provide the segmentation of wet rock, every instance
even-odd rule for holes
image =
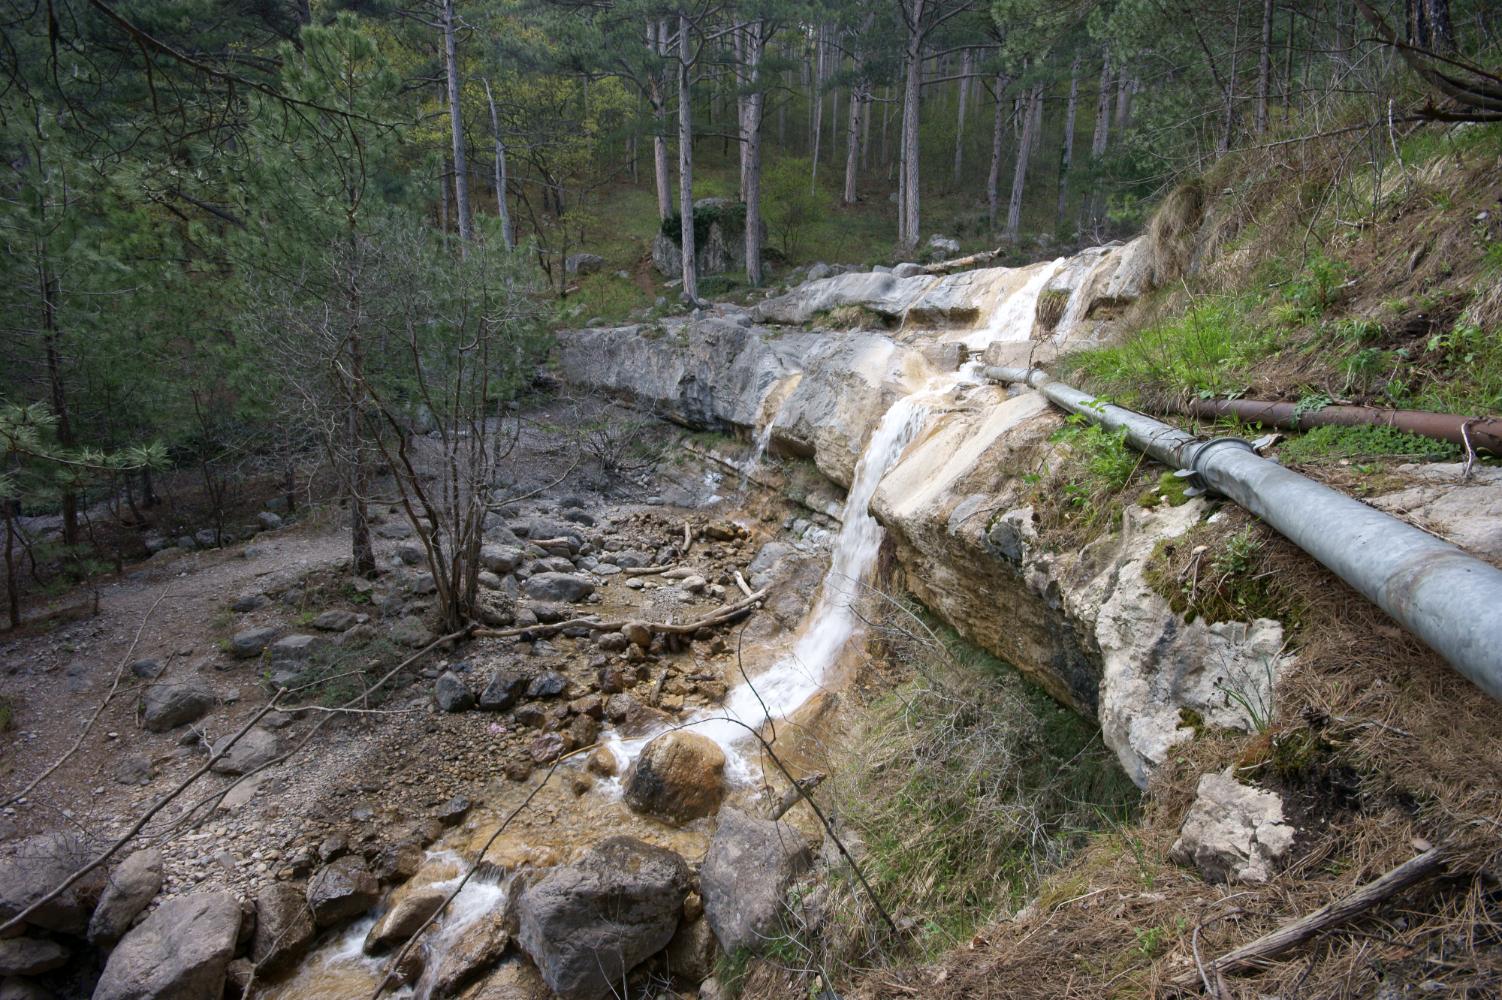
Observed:
[[[147,688],[141,699],[142,723],[151,732],[162,732],[199,719],[214,706],[216,699],[214,693],[204,682],[192,677],[181,680],[160,681]]]
[[[487,711],[503,711],[512,707],[528,686],[529,678],[525,673],[505,666],[493,673],[481,694],[479,700],[480,708]]]
[[[69,832],[49,832],[30,837],[8,846],[4,859],[0,861],[0,921],[9,919],[40,900],[95,856],[93,845],[77,834]],[[35,927],[76,935],[83,934],[93,907],[104,887],[104,874],[96,870],[30,915],[26,922]]]
[[[528,754],[535,764],[550,764],[568,750],[563,736],[557,733],[545,733],[532,740],[528,747]]]
[[[1278,864],[1292,846],[1295,829],[1284,822],[1282,798],[1277,794],[1241,784],[1228,774],[1206,774],[1201,777],[1196,800],[1186,815],[1178,838],[1169,855],[1180,864],[1195,865],[1209,881],[1263,883],[1276,871]]]
[[[258,657],[280,634],[280,629],[272,626],[247,629],[238,633],[229,640],[229,653],[236,658],[245,659]]]
[[[527,684],[526,695],[531,698],[553,698],[561,696],[565,693],[568,687],[568,681],[566,677],[556,671],[549,671],[538,675]]]
[[[486,914],[465,929],[454,943],[442,953],[432,979],[434,987],[431,994],[436,997],[455,996],[461,989],[499,961],[511,940],[505,911],[498,909]]]
[[[200,893],[168,899],[145,920],[125,935],[110,956],[93,995],[93,1000],[199,1000],[221,996],[228,964],[234,952],[241,924],[241,908],[237,899],[229,893]]]
[[[639,621],[628,621],[621,627],[621,633],[630,644],[644,650],[650,647],[652,636],[652,631],[647,623]]]
[[[211,767],[214,772],[231,775],[245,774],[275,759],[281,753],[281,742],[277,734],[257,726],[250,729],[224,751]],[[232,737],[227,736],[213,745],[213,754],[218,755]]]
[[[673,852],[629,837],[616,837],[596,845],[578,863],[557,867],[523,889],[515,906],[518,944],[534,961],[548,987],[565,1000],[599,1000],[632,968],[671,942],[690,883],[690,872],[683,859]]]
[[[420,844],[415,840],[408,840],[382,847],[371,862],[372,873],[383,883],[406,880],[411,878],[420,868],[424,858],[424,853]]]
[[[725,755],[719,746],[705,736],[684,730],[676,730],[659,736],[646,745],[623,779],[625,800],[632,808],[676,823],[683,823],[714,813],[724,796]]]
[[[788,823],[750,817],[733,808],[726,808],[719,814],[719,822],[701,870],[700,889],[707,919],[723,950],[731,954],[743,949],[758,951],[778,929],[788,888],[794,879],[812,864],[812,852],[800,833]]]
[[[359,858],[347,856],[329,864],[319,871],[309,883],[306,898],[316,926],[324,928],[336,925],[365,913],[379,901],[379,883]]]
[[[472,808],[472,803],[466,796],[458,795],[448,800],[435,811],[435,817],[445,826],[453,826],[462,821]]]
[[[613,753],[602,746],[594,750],[589,756],[586,767],[592,772],[603,777],[610,777],[616,775],[619,769],[619,764]]]
[[[440,889],[425,888],[408,893],[396,903],[376,922],[364,940],[363,949],[367,955],[378,955],[403,944],[439,910],[448,894]]]
[[[618,632],[601,633],[596,639],[596,644],[599,649],[606,652],[615,653],[624,651],[629,641],[622,633]]]
[[[88,941],[96,945],[110,945],[125,934],[131,923],[157,895],[163,885],[163,861],[160,852],[153,847],[133,852],[111,872],[103,892],[90,920],[87,932]]]
[[[315,935],[314,921],[304,893],[290,885],[272,884],[263,889],[256,898],[257,921],[250,954],[258,968],[273,974],[291,967],[305,954]]]
[[[437,706],[446,713],[455,713],[467,710],[475,704],[475,697],[463,680],[451,671],[446,671],[435,681],[434,696]]]
[[[54,941],[25,937],[0,939],[0,976],[28,976],[39,975],[62,967],[68,960],[68,950]]]
[[[554,572],[545,572],[530,577],[522,583],[522,591],[533,600],[577,603],[592,594],[594,590],[593,584],[583,577],[574,574]]]

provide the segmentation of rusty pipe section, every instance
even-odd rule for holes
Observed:
[[[1336,405],[1300,412],[1297,403],[1236,399],[1210,400],[1194,399],[1171,404],[1172,411],[1208,420],[1230,416],[1239,420],[1292,430],[1303,430],[1322,425],[1360,426],[1386,426],[1410,433],[1451,442],[1462,447],[1469,443],[1473,449],[1502,456],[1502,418],[1476,418],[1424,411]]]
[[[1423,531],[1261,457],[1240,438],[1218,438],[1205,441],[1139,413],[1102,402],[1035,369],[989,367],[983,373],[992,380],[1028,385],[1062,408],[1114,430],[1124,430],[1129,444],[1169,466],[1190,471],[1201,486],[1227,497],[1260,518],[1376,604],[1494,699],[1502,698],[1502,571]]]

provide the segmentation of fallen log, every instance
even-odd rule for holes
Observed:
[[[1406,889],[1442,874],[1448,857],[1443,848],[1434,848],[1415,857],[1339,899],[1223,955],[1205,963],[1204,970],[1209,973],[1231,972],[1261,961],[1275,958],[1320,933],[1351,920]],[[1198,971],[1180,978],[1181,985],[1190,985],[1199,980],[1201,975]]]
[[[939,262],[925,266],[922,270],[924,274],[937,276],[949,274],[960,270],[985,264],[990,262],[1003,253],[1002,247],[992,250],[984,251],[953,259]]]
[[[566,628],[585,627],[594,632],[610,632],[619,631],[635,619],[603,620],[592,618],[577,618],[555,623],[497,629],[475,629],[473,635],[477,638],[508,638],[526,635],[537,636],[551,635]],[[711,628],[727,623],[752,609],[766,594],[768,590],[762,589],[733,604],[727,605],[700,619],[683,623],[662,623],[640,622],[655,634],[676,635],[690,635],[702,628]]]

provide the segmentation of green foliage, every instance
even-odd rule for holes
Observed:
[[[1428,461],[1452,460],[1460,455],[1460,449],[1452,443],[1409,433],[1387,426],[1350,426],[1324,425],[1313,428],[1283,443],[1279,449],[1279,458],[1292,465],[1320,465],[1360,459],[1387,458]]]
[[[1081,379],[1100,394],[1108,395],[1126,405],[1145,404],[1186,393],[1204,398],[1241,396],[1247,389],[1250,375],[1257,364],[1276,353],[1285,344],[1281,333],[1261,330],[1247,318],[1256,301],[1246,297],[1218,296],[1201,299],[1180,315],[1151,326],[1121,344],[1076,353],[1060,359],[1059,370]]]
[[[1269,568],[1267,548],[1260,529],[1249,526],[1229,533],[1211,524],[1200,524],[1182,537],[1165,540],[1156,545],[1145,570],[1148,583],[1187,621],[1202,620],[1210,623],[1268,618],[1295,626],[1302,618],[1302,605],[1291,586]]]
[[[1483,415],[1502,414],[1502,332],[1484,330],[1474,323],[1462,322],[1446,333],[1433,335],[1425,345],[1425,351],[1437,357],[1437,377],[1419,390],[1416,402],[1420,408],[1467,415]]]
[[[821,221],[829,209],[830,198],[822,191],[811,187],[809,179],[811,168],[808,160],[795,157],[780,157],[763,170],[763,213],[771,236],[787,259],[798,258],[804,249],[810,230]]]
[[[693,214],[693,229],[696,246],[701,246],[708,238],[710,227],[718,223],[724,232],[732,235],[744,233],[746,221],[746,205],[742,202],[733,202],[729,204],[712,204],[696,207]],[[674,212],[661,222],[660,232],[682,248],[682,216],[680,212]]]

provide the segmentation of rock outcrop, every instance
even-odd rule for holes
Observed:
[[[1158,543],[1181,535],[1209,514],[1204,501],[1128,511],[1122,529],[1076,551],[1053,551],[1034,529],[1028,481],[1058,446],[1049,441],[1063,420],[1037,393],[1019,393],[956,370],[965,359],[1020,365],[1108,337],[1116,317],[1151,285],[1150,249],[1144,239],[1021,268],[988,268],[941,276],[883,271],[847,272],[805,283],[745,310],[727,305],[653,325],[573,331],[560,334],[560,366],[577,385],[626,399],[691,426],[722,430],[760,428],[776,413],[772,439],[783,453],[808,456],[827,478],[848,488],[867,442],[894,401],[922,390],[927,414],[922,429],[879,484],[871,509],[886,528],[909,590],[971,640],[1032,676],[1061,701],[1100,721],[1106,740],[1134,780],[1142,785],[1170,747],[1192,734],[1180,725],[1180,709],[1191,709],[1212,725],[1248,727],[1247,705],[1268,704],[1272,684],[1288,661],[1277,622],[1185,623],[1147,583],[1146,567]],[[860,320],[852,330],[807,330],[836,309]],[[753,579],[768,576],[767,565],[753,567]]]
[[[1210,882],[1266,882],[1293,844],[1295,829],[1284,821],[1282,798],[1278,794],[1241,784],[1228,774],[1206,774],[1201,777],[1196,800],[1185,817],[1179,838],[1171,848],[1171,855],[1178,863],[1196,866]]]
[[[615,837],[598,844],[576,863],[555,868],[522,890],[515,904],[518,944],[533,959],[548,987],[564,1000],[600,1000],[631,969],[672,941],[690,884],[690,872],[683,859],[671,851],[628,837]]]

